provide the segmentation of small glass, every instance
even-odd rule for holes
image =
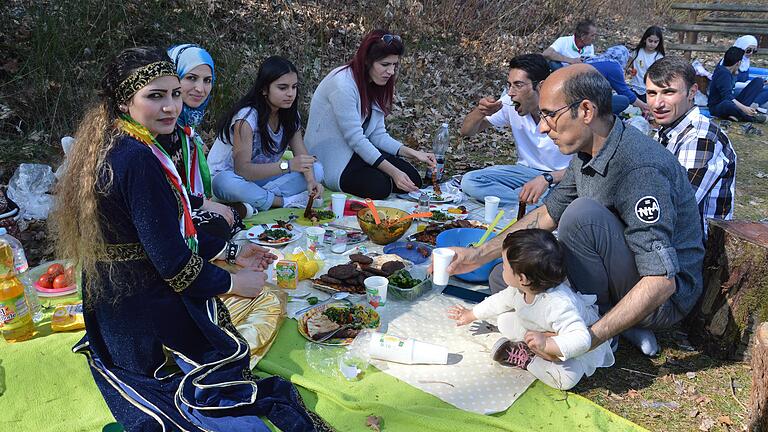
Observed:
[[[347,248],[347,244],[348,240],[347,231],[338,229],[340,230],[334,230],[331,243],[331,251],[334,253],[340,254],[345,252]]]

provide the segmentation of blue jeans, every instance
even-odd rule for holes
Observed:
[[[486,196],[496,196],[500,198],[500,208],[519,204],[519,190],[524,184],[545,172],[522,165],[516,164],[514,165],[506,165],[494,166],[466,173],[462,176],[461,187],[463,192],[472,198],[483,201]]]
[[[553,72],[558,69],[559,69],[568,65],[569,64],[557,61],[550,61],[552,60],[548,61],[551,71],[553,71]]]
[[[232,171],[222,171],[215,176],[212,181],[213,194],[219,199],[226,202],[242,202],[250,204],[255,210],[264,211],[271,209],[275,196],[285,197],[298,194],[307,190],[307,184],[303,174],[294,172],[271,177],[254,181],[250,181],[238,175]],[[322,183],[324,175],[322,165],[316,161],[313,166],[315,180]]]
[[[725,100],[713,106],[709,106],[710,113],[715,116],[722,118],[734,117],[741,121],[745,121],[750,122],[755,120],[755,118],[746,114],[738,108],[732,100]],[[759,101],[757,97],[762,96],[764,80],[757,78],[750,81],[748,85],[741,90],[736,99],[744,105],[749,106],[756,101],[758,104],[765,103]]]
[[[767,84],[763,81],[763,87],[761,91],[759,91],[753,102],[758,104],[758,105],[762,106],[768,102],[768,87],[764,86]],[[734,88],[734,95],[738,97],[741,93],[746,87],[741,88]],[[751,80],[746,84],[748,85],[754,80]],[[757,78],[762,81],[764,80]]]

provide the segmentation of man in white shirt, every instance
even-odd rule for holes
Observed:
[[[470,172],[464,175],[461,182],[462,190],[471,197],[482,201],[485,196],[498,196],[501,200],[500,205],[504,207],[516,204],[521,201],[532,204],[537,203],[549,189],[558,183],[570,161],[571,156],[563,155],[548,136],[538,131],[539,115],[538,105],[539,99],[538,88],[540,83],[549,76],[550,68],[545,58],[539,54],[524,54],[511,59],[508,80],[509,91],[498,100],[492,97],[485,97],[480,100],[477,107],[465,117],[461,130],[462,136],[472,136],[490,126],[498,128],[510,127],[517,147],[518,162],[514,165],[501,165]]]
[[[542,53],[545,58],[550,61],[550,66],[553,71],[569,64],[581,63],[584,58],[594,56],[594,48],[593,44],[597,35],[597,28],[595,23],[590,19],[586,19],[577,23],[574,35],[564,36],[560,37],[549,47]]]

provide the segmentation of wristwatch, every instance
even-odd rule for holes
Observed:
[[[543,173],[542,175],[548,183],[550,188],[554,186],[554,180],[553,176],[549,173]]]
[[[290,169],[289,162],[287,161],[281,161],[279,165],[280,168],[283,173],[290,173]]]

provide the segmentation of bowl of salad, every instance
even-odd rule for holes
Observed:
[[[430,279],[426,276],[426,272],[420,272],[418,268],[414,268],[410,270],[404,269],[400,270],[388,277],[389,282],[388,289],[395,298],[412,301],[417,299],[428,292],[432,287]]]

